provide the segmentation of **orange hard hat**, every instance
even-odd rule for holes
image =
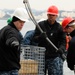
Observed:
[[[57,7],[53,5],[54,6],[50,6],[47,11],[47,14],[58,15],[58,8]]]
[[[71,22],[74,20],[72,17],[67,17],[63,19],[62,24],[63,29]]]

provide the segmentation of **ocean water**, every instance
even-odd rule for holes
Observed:
[[[31,22],[26,22],[22,30],[21,31],[22,35],[24,36],[25,35],[27,31],[35,29],[35,24],[34,26],[33,22],[29,21]],[[64,75],[74,75],[74,71],[71,71],[67,66],[67,64],[65,60],[63,67]],[[5,20],[0,20],[0,29],[7,25],[7,21]]]

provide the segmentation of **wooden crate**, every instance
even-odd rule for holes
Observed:
[[[27,75],[37,75],[38,73],[38,62],[34,60],[22,60],[20,61],[21,65],[21,69],[19,70],[19,74],[21,74],[24,75],[22,74]]]

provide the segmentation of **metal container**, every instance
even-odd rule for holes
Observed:
[[[45,63],[45,48],[43,47],[34,46],[26,45],[22,45],[21,50],[22,50],[20,64],[21,62],[21,69],[19,71],[19,75],[44,75]]]

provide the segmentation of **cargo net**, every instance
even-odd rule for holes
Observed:
[[[21,69],[19,71],[19,75],[44,75],[45,63],[45,48],[41,47],[33,46],[24,45],[26,46],[23,45],[21,51],[22,49],[21,56],[21,61],[20,59]]]

